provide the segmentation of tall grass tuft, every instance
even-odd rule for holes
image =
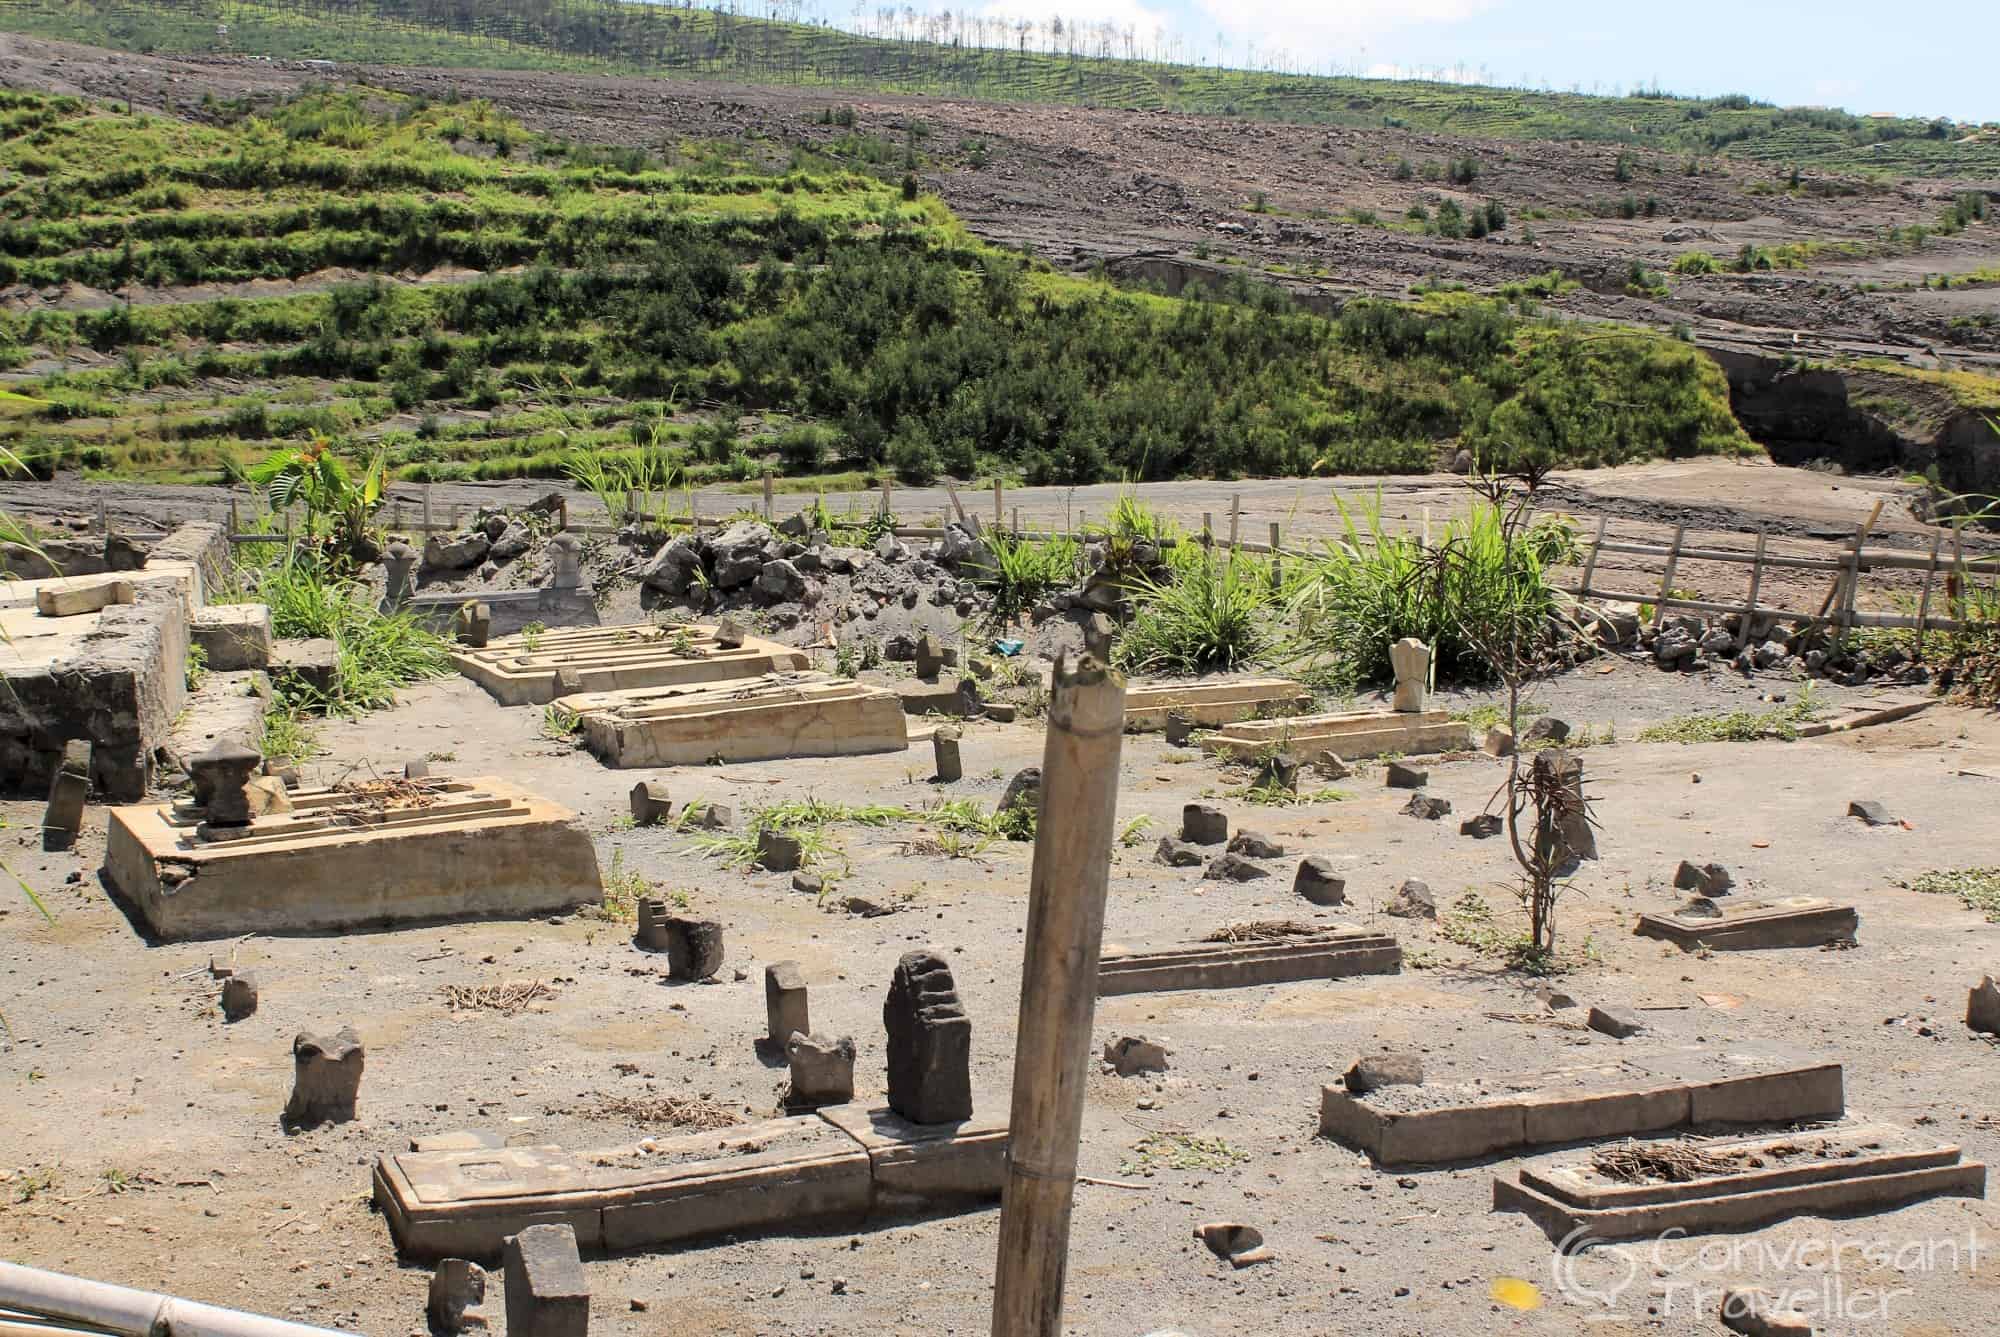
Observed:
[[[1014,621],[1048,593],[1069,586],[1077,576],[1080,553],[1079,545],[1073,540],[1056,538],[1041,542],[992,533],[985,539],[991,562],[974,570],[974,581],[992,593],[991,616],[1003,625]]]
[[[333,640],[339,648],[335,690],[329,698],[291,702],[322,713],[351,714],[392,705],[396,688],[450,671],[445,640],[421,625],[408,611],[385,615],[372,606],[368,589],[359,582],[332,577],[310,560],[296,556],[261,573],[245,594],[270,606],[274,635],[283,638],[323,638]]]
[[[1125,665],[1141,672],[1186,674],[1243,669],[1265,660],[1277,649],[1280,639],[1272,623],[1273,598],[1267,565],[1243,554],[1215,556],[1198,545],[1184,544],[1170,550],[1168,579],[1157,581],[1141,576],[1130,587],[1138,605],[1133,621],[1117,644]]]

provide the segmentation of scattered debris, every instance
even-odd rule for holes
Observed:
[[[1275,1261],[1275,1255],[1265,1246],[1261,1233],[1249,1226],[1236,1223],[1208,1223],[1195,1228],[1194,1237],[1202,1241],[1218,1258],[1226,1259],[1237,1269]]]
[[[455,984],[444,986],[439,992],[452,1011],[491,1010],[510,1016],[526,1010],[537,1001],[554,997],[557,991],[548,983],[541,980],[531,980],[492,985],[474,986]]]

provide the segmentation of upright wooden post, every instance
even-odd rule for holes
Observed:
[[[108,541],[111,533],[110,523],[108,515],[108,505],[101,489],[97,497],[97,509],[98,529],[101,535]]]
[[[950,503],[960,523],[969,530],[976,533],[978,528],[977,524],[969,519],[953,482],[948,477],[944,482]]]
[[[569,525],[568,498],[558,498],[558,532],[568,531]],[[615,518],[612,524],[616,524]]]
[[[1753,562],[1747,602],[1737,640],[1737,648],[1739,653],[1748,646],[1755,617],[1760,590],[1763,565],[1767,542],[1767,531],[1760,525]]]
[[[1963,528],[1955,530],[1951,566],[1947,576],[1947,586],[1950,597],[1951,617],[1960,624],[1965,620],[1968,576],[1964,565],[1963,552]]]
[[[774,488],[772,472],[767,468],[763,473],[762,482],[764,510],[765,518],[768,522],[774,519]]]
[[[1282,569],[1281,526],[1279,522],[1271,522],[1269,526],[1269,543],[1271,554],[1271,582],[1274,590],[1282,588]]]
[[[879,514],[883,517],[889,517],[892,513],[891,505],[892,493],[891,484],[885,476],[880,483],[881,494]]]
[[[1578,598],[1592,597],[1592,582],[1600,551],[1605,540],[1608,518],[1601,516],[1598,528],[1584,566],[1581,586],[1578,592]]]
[[[1657,629],[1664,617],[1685,535],[1685,524],[1677,526],[1671,549],[1669,553],[1652,621]]]
[[[1920,601],[1916,639],[1916,658],[1921,661],[1925,638],[1927,617],[1940,556],[1943,535],[1939,534],[1934,536]]]
[[[1232,552],[1236,549],[1239,540],[1240,506],[1241,498],[1239,494],[1232,494],[1230,513],[1229,546]]]
[[[232,495],[229,501],[229,511],[227,521],[227,538],[233,542],[237,534],[241,532],[240,527],[238,500]]]
[[[1214,540],[1213,533],[1213,523],[1212,514],[1205,511],[1202,515],[1202,529],[1201,542],[1204,548],[1212,548]]]
[[[993,523],[996,531],[1004,529],[1005,519],[1002,481],[997,475],[993,481]]]
[[[1820,619],[1824,619],[1842,593],[1844,585],[1851,581],[1858,581],[1860,553],[1883,507],[1883,503],[1878,500],[1874,505],[1868,518],[1858,529],[1852,543],[1846,569],[1835,577],[1816,616]]]
[[[1021,516],[1019,506],[1014,506],[1011,512],[1011,529],[1013,537],[1018,539],[1021,534]]]
[[[432,489],[430,484],[426,483],[423,487],[422,494],[422,524],[426,538],[433,531],[432,518]]]
[[[992,1337],[1059,1337],[1081,1123],[1089,1064],[1110,858],[1115,829],[1125,690],[1120,676],[1086,656],[1073,669],[1059,659],[1050,699],[1025,945],[1006,1178],[999,1232]]]

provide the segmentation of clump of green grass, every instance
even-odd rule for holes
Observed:
[[[984,539],[992,562],[975,569],[972,579],[990,594],[990,617],[1003,624],[1014,621],[1047,595],[1074,582],[1078,569],[1080,548],[1072,539],[1034,541],[992,532]]]
[[[1975,867],[1961,869],[1928,871],[1902,884],[1911,890],[1925,894],[1955,896],[1969,909],[1984,915],[1989,923],[2000,923],[2000,867]]]
[[[1138,607],[1132,622],[1118,642],[1118,653],[1126,665],[1138,671],[1189,675],[1246,668],[1268,659],[1280,640],[1273,623],[1273,598],[1267,564],[1238,554],[1216,556],[1191,543],[1171,549],[1170,574],[1164,581],[1142,577],[1132,586]]]
[[[1348,792],[1332,788],[1323,788],[1312,790],[1294,790],[1273,781],[1226,792],[1228,796],[1256,806],[1288,808],[1320,803],[1344,801],[1352,796]]]
[[[1206,1136],[1182,1132],[1153,1132],[1141,1139],[1121,1162],[1120,1173],[1150,1176],[1160,1170],[1194,1170],[1225,1171],[1250,1161],[1250,1154],[1219,1136]]]
[[[1750,742],[1771,739],[1794,741],[1799,737],[1799,727],[1818,714],[1818,706],[1809,688],[1800,692],[1798,699],[1766,712],[1739,711],[1691,714],[1672,718],[1641,730],[1638,735],[1639,742],[1669,742],[1687,744],[1722,742]]]
[[[324,697],[293,687],[287,694],[292,703],[323,714],[354,714],[393,705],[397,688],[450,672],[446,642],[406,612],[383,614],[372,605],[367,588],[357,581],[331,576],[309,557],[295,555],[253,576],[239,599],[263,602],[270,607],[274,636],[282,638],[322,638],[334,641],[339,651],[333,693]]]

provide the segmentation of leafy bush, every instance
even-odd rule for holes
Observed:
[[[1002,625],[1014,621],[1051,592],[1067,587],[1076,578],[1080,551],[1074,540],[1054,539],[1044,542],[1021,539],[997,533],[989,535],[985,543],[992,563],[975,569],[973,580],[991,593],[991,616]]]
[[[269,605],[274,635],[281,638],[325,638],[338,645],[336,685],[331,697],[304,699],[293,688],[285,703],[320,713],[352,714],[393,704],[397,687],[450,672],[446,643],[407,613],[384,615],[373,606],[371,591],[362,583],[330,575],[309,556],[299,552],[254,576],[243,597]]]
[[[1279,643],[1272,624],[1273,598],[1267,566],[1241,554],[1216,555],[1190,542],[1170,550],[1170,577],[1162,582],[1142,578],[1130,587],[1137,603],[1133,621],[1117,643],[1121,661],[1139,672],[1190,674],[1245,668],[1263,661]]]
[[[1682,254],[1676,258],[1671,267],[1673,272],[1678,275],[1704,275],[1719,272],[1722,267],[1720,262],[1709,252],[1698,250]]]

